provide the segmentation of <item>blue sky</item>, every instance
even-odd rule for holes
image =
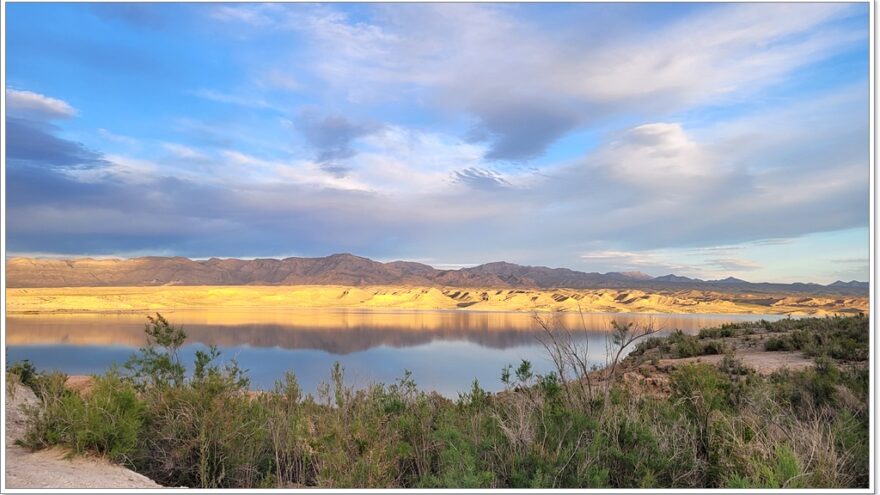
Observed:
[[[731,275],[754,281],[868,280],[869,231],[868,4],[7,4],[7,251],[8,255],[250,257],[317,256],[346,251],[381,260],[410,259],[440,266],[461,266],[497,260],[599,271],[633,270],[713,278]]]

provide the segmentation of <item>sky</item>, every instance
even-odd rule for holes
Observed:
[[[639,271],[656,276],[670,273],[707,279],[733,276],[755,282],[833,281],[869,278],[869,4],[142,4],[8,3],[6,21],[6,256],[186,256],[191,258],[321,256],[344,251],[382,261],[405,259],[449,269],[500,260],[589,271]]]

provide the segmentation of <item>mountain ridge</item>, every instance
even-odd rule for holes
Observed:
[[[868,282],[839,281],[826,285],[811,283],[754,283],[731,277],[718,280],[704,280],[671,274],[655,278],[640,272],[583,272],[566,268],[520,265],[503,261],[497,261],[460,269],[438,269],[426,264],[401,260],[384,263],[348,253],[339,253],[323,257],[258,258],[249,260],[233,258],[213,258],[198,260],[178,256],[174,257],[149,256],[134,258],[68,258],[64,259],[15,257],[6,259],[7,287],[14,288],[190,285],[403,285],[467,287],[530,288],[568,288],[573,289],[618,288],[719,290],[741,292],[788,292],[818,294],[867,295]]]

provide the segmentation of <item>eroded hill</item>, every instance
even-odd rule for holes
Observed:
[[[340,286],[236,286],[91,287],[23,289],[7,289],[7,313],[22,313],[128,311],[158,311],[174,309],[239,308],[334,308],[517,311],[553,311],[672,313],[736,313],[814,315],[867,312],[869,307],[867,298],[845,297],[739,295],[710,291],[689,290],[653,292],[627,289],[608,289],[586,290],[566,289],[544,290],[373,286],[358,287]]]

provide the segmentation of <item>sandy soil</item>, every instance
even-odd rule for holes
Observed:
[[[569,290],[565,289],[545,290],[412,287],[279,286],[162,286],[158,287],[95,287],[20,289],[7,289],[7,313],[16,313],[160,311],[178,309],[336,308],[510,311],[548,311],[552,310],[623,313],[631,312],[646,313],[757,314],[824,315],[843,312],[868,312],[868,298],[804,296],[805,297],[733,295],[710,291],[689,290],[650,292],[622,289]]]
[[[80,456],[69,458],[67,452],[59,448],[54,448],[36,452],[14,445],[14,441],[22,436],[26,429],[26,420],[21,408],[28,405],[35,405],[38,400],[30,389],[17,383],[7,389],[6,406],[6,419],[5,484],[6,488],[112,488],[157,489],[162,487],[144,476],[100,458]]]

